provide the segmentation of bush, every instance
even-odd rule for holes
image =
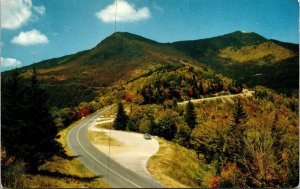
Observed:
[[[25,164],[21,161],[14,161],[16,160],[12,157],[9,157],[6,152],[6,151],[3,146],[1,150],[1,178],[2,186],[8,188],[23,188],[24,186],[23,179],[25,171]]]
[[[155,135],[161,136],[168,140],[172,140],[175,136],[177,130],[177,126],[176,125],[179,119],[179,117],[178,113],[173,111],[169,109],[168,109],[162,113],[158,118],[156,126],[154,130],[153,131]]]

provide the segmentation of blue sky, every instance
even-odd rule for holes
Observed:
[[[133,33],[161,42],[172,42],[180,40],[186,40],[208,38],[232,32],[237,30],[258,33],[265,37],[287,42],[298,43],[299,39],[298,12],[298,0],[118,0],[117,31],[124,31]],[[1,71],[27,65],[47,59],[71,54],[94,47],[102,40],[114,32],[114,22],[115,0],[1,0]]]

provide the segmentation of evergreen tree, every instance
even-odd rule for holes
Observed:
[[[35,70],[34,69],[30,86],[24,86],[22,80],[17,72],[13,72],[11,77],[4,85],[3,101],[6,101],[3,104],[2,111],[5,111],[3,122],[3,143],[6,148],[9,155],[14,156],[18,159],[22,160],[26,163],[29,170],[33,172],[37,171],[38,167],[55,154],[59,154],[63,152],[61,145],[57,140],[58,136],[58,130],[54,123],[46,105],[47,99],[44,91],[39,86]]]
[[[18,155],[19,149],[22,142],[22,138],[20,137],[24,130],[25,124],[24,118],[25,118],[24,112],[25,106],[25,90],[24,83],[17,70],[13,70],[11,74],[8,78],[2,80],[3,84],[2,86],[1,97],[2,101],[1,108],[1,132],[2,130],[1,137],[2,137],[1,142],[5,147],[8,154],[8,156],[14,156]]]
[[[30,149],[25,148],[23,154],[24,158],[30,165],[33,171],[40,165],[50,158],[55,154],[58,154],[62,152],[62,148],[60,144],[57,140],[59,138],[58,133],[58,129],[55,124],[51,115],[48,110],[47,101],[47,95],[45,91],[40,88],[37,77],[36,71],[37,70],[33,69],[33,74],[31,78],[31,84],[27,91],[27,105],[26,109],[27,115],[25,120],[28,124],[25,132],[27,136],[32,136],[27,138],[27,142],[30,147]]]
[[[149,117],[149,130],[150,134],[156,134],[158,133],[155,133],[156,127],[157,127],[153,116],[151,114]]]
[[[246,115],[241,104],[240,99],[238,99],[236,104],[235,111],[233,115],[234,121],[234,123],[236,126],[240,124],[242,120],[246,117]]]
[[[185,121],[187,123],[191,130],[193,130],[195,127],[197,123],[196,120],[196,116],[193,103],[190,100],[187,104],[186,108]]]
[[[177,110],[178,108],[178,103],[176,98],[173,98],[172,103],[172,108],[173,110]]]
[[[122,103],[120,102],[118,105],[117,116],[114,122],[114,123],[113,127],[117,130],[125,130],[126,128],[126,127],[128,120],[128,116],[127,116]]]
[[[246,118],[246,114],[243,109],[243,108],[239,98],[236,103],[235,109],[233,115],[234,121],[233,119],[233,124],[229,130],[228,131],[226,138],[225,146],[231,146],[229,149],[228,147],[226,151],[228,159],[229,160],[233,162],[236,163],[242,168],[242,163],[240,163],[240,159],[245,156],[244,151],[245,143],[243,138],[245,129],[244,125],[242,124],[245,118]]]

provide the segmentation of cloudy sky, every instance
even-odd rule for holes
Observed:
[[[117,31],[124,31],[134,33],[161,42],[171,42],[181,40],[208,38],[232,32],[238,30],[258,33],[266,37],[287,42],[298,43],[298,0],[117,0],[118,5],[116,18],[117,22]],[[74,53],[94,47],[102,40],[114,32],[115,22],[115,0],[1,0],[1,71],[27,65],[47,59]]]

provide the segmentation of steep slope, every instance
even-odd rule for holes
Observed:
[[[290,93],[294,90],[298,90],[299,54],[299,48],[297,44],[286,43],[274,40],[269,40],[253,32],[248,33],[238,31],[221,36],[211,38],[192,41],[183,41],[170,44],[177,49],[184,52],[199,61],[228,76],[238,80],[243,83],[246,83],[252,86],[259,85],[264,85],[279,91],[282,92]]]

